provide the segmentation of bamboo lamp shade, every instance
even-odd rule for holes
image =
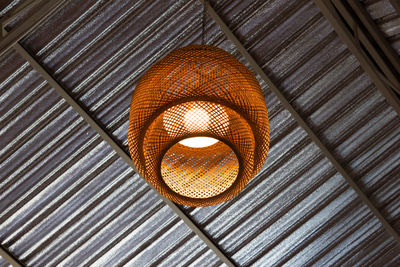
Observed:
[[[172,52],[149,69],[140,79],[133,93],[130,111],[128,136],[130,155],[139,173],[163,195],[176,203],[192,206],[208,206],[224,202],[236,196],[259,171],[266,159],[269,147],[269,123],[266,105],[259,83],[251,72],[230,54],[216,47],[205,45],[189,45]]]

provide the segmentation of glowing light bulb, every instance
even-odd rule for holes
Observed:
[[[208,137],[198,136],[200,137],[193,137],[184,139],[178,142],[181,144],[185,146],[196,148],[198,148],[210,146],[218,142],[219,140],[214,138]]]
[[[218,142],[217,139],[208,137],[200,136],[206,134],[210,134],[210,129],[217,129],[220,134],[229,129],[229,119],[228,115],[222,106],[218,104],[199,101],[194,102],[185,103],[171,107],[163,115],[163,123],[164,129],[168,132],[169,136],[178,138],[183,134],[190,134],[194,135],[198,134],[199,136],[184,139],[179,142],[181,144],[190,147],[205,147],[210,146]]]
[[[191,108],[185,113],[184,118],[184,125],[187,130],[191,132],[202,131],[208,130],[207,129],[207,128],[210,122],[210,117],[206,110],[203,109],[199,107],[195,107]]]

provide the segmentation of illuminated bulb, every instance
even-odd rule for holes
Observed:
[[[210,146],[218,142],[219,140],[214,138],[199,136],[201,137],[193,137],[184,139],[178,142],[181,144],[185,146],[196,148],[198,148]]]
[[[184,125],[187,130],[191,132],[202,131],[208,130],[207,129],[207,128],[210,122],[210,117],[208,113],[204,109],[197,107],[193,107],[186,112],[184,116]]]
[[[218,104],[199,101],[197,102],[182,103],[184,104],[174,106],[165,111],[163,115],[163,125],[169,136],[179,138],[182,132],[186,134],[197,134],[200,136],[206,133],[210,133],[210,129],[218,129],[220,134],[229,129],[229,119],[228,115],[222,106]],[[183,141],[179,143],[192,147],[204,147],[218,142],[211,138],[213,141],[206,137],[202,137],[191,141]]]

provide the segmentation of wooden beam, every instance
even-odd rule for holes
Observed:
[[[380,72],[376,68],[374,64],[366,53],[359,46],[359,40],[354,37],[345,24],[342,20],[339,14],[336,9],[330,1],[322,0],[314,0],[315,4],[318,6],[322,13],[327,19],[333,27],[336,32],[343,41],[347,46],[349,50],[353,53],[360,63],[361,66],[369,76],[374,84],[379,89],[386,100],[393,108],[400,117],[400,100],[395,93],[387,84],[382,77]]]
[[[229,40],[231,40],[235,45],[237,49],[250,65],[257,74],[268,84],[269,88],[278,98],[285,107],[292,115],[300,126],[306,131],[311,139],[320,149],[325,156],[353,189],[364,203],[378,219],[386,230],[396,241],[400,243],[400,236],[381,213],[374,205],[371,201],[352,178],[342,165],[337,160],[312,129],[308,125],[300,115],[293,107],[280,91],[277,85],[274,84],[271,79],[262,69],[254,59],[221,18],[210,5],[206,5],[207,11],[210,15],[220,27]],[[203,0],[198,0],[203,3]],[[325,0],[320,1],[325,2]]]
[[[0,39],[0,56],[2,55],[15,44],[23,38],[30,32],[40,23],[52,14],[65,0],[48,0],[35,14],[31,16],[20,25],[13,29]],[[3,30],[5,25],[1,25],[2,27],[2,33],[6,33]]]
[[[1,245],[0,248],[0,256],[3,258],[10,264],[14,267],[20,267],[24,266],[20,260],[16,258],[13,254]]]
[[[97,121],[92,118],[92,117],[81,104],[77,101],[46,71],[22,46],[17,43],[14,46],[15,50],[25,58],[37,72],[41,74],[42,76],[57,93],[64,98],[67,103],[72,106],[77,113],[84,118],[89,125],[106,141],[127,164],[136,172],[137,171],[129,155],[114,139]],[[174,203],[162,195],[149,183],[144,179],[143,179],[154,191],[183,221],[194,233],[200,237],[205,243],[223,262],[229,266],[235,266],[232,260],[226,256],[224,252],[212,241],[202,229]]]

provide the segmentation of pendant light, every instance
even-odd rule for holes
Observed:
[[[133,93],[129,118],[129,130],[128,137],[130,154],[139,173],[163,195],[176,203],[192,206],[206,206],[213,205],[229,200],[239,193],[252,178],[258,173],[266,159],[269,146],[269,122],[264,97],[258,82],[250,71],[230,54],[216,47],[205,45],[189,45],[172,52],[149,69],[140,79]]]

